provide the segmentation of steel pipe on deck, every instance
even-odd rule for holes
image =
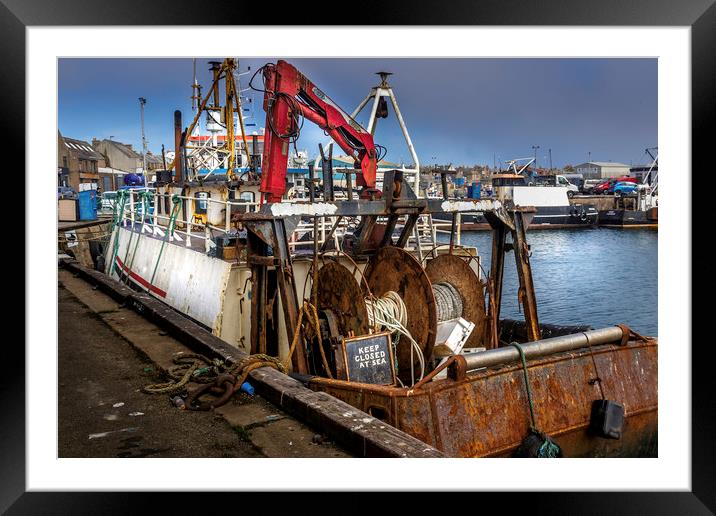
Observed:
[[[596,345],[622,341],[623,331],[619,326],[605,328],[587,331],[580,333],[550,338],[521,344],[526,359],[532,359],[552,354],[576,349],[592,345]],[[467,372],[482,368],[520,360],[520,354],[514,346],[508,346],[464,356]]]

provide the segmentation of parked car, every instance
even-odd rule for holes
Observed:
[[[617,182],[613,179],[608,179],[594,187],[594,194],[601,194],[608,195],[612,193],[609,189]]]
[[[117,193],[116,191],[106,191],[101,194],[100,200],[101,204],[100,208],[103,210],[112,211],[116,203]]]
[[[78,195],[73,188],[66,186],[58,186],[57,197],[59,199],[78,199]]]
[[[628,181],[622,181],[615,184],[613,188],[613,193],[617,196],[628,196],[636,193],[643,186],[634,182]]]
[[[636,177],[628,176],[621,176],[613,179],[617,182],[627,182],[638,183],[638,179]]]
[[[602,179],[589,179],[585,180],[582,186],[582,193],[586,195],[590,195],[595,193],[594,188],[605,181]]]

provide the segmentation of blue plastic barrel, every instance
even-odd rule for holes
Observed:
[[[80,220],[97,220],[97,199],[96,197],[97,191],[93,189],[79,192],[79,216]]]
[[[481,184],[478,182],[473,182],[473,183],[470,189],[470,198],[477,199],[481,198]]]

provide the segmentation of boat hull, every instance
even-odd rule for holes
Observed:
[[[599,211],[599,225],[605,227],[637,227],[658,228],[658,208],[655,207],[645,211],[641,210],[626,210],[622,209],[602,210]]]
[[[593,347],[594,363],[588,349],[554,355],[530,362],[528,369],[538,428],[555,439],[567,457],[657,457],[658,432],[657,367],[657,343],[652,340],[646,343],[631,342],[624,346],[609,345]],[[498,368],[490,368],[466,375],[463,379],[447,379],[430,382],[410,393],[407,389],[344,382],[320,378],[312,379],[308,384],[312,389],[324,391],[400,429],[454,457],[510,456],[528,433],[530,424],[529,409],[521,365],[511,364]],[[605,398],[621,404],[625,409],[624,429],[621,439],[607,439],[590,434],[589,427],[592,402],[601,398],[599,387],[593,380],[598,376],[601,380]]]
[[[568,206],[539,206],[528,227],[529,230],[540,229],[561,229],[594,227],[598,220],[598,211],[591,205],[572,205]],[[461,214],[461,229],[466,231],[475,230],[489,230],[492,229],[483,214]],[[451,220],[449,215],[432,215],[435,220]]]

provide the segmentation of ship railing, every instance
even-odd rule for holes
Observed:
[[[314,237],[314,223],[312,219],[302,219],[299,223],[289,239],[289,247],[294,253],[304,249],[307,250],[313,250],[315,240],[321,248],[328,238],[334,241],[334,245],[337,250],[340,246],[340,239],[345,233],[348,227],[348,222],[344,219],[339,219],[336,217],[320,217],[317,222],[318,230],[316,237]],[[331,229],[335,226],[337,226],[331,235]]]
[[[209,197],[200,200],[195,197],[178,195],[167,192],[161,193],[151,188],[138,188],[129,191],[129,198],[122,216],[121,225],[160,238],[190,247],[197,247],[196,243],[208,253],[216,244],[217,236],[233,234],[235,229],[231,222],[232,214],[259,211],[261,203],[245,200],[222,200]],[[328,238],[333,240],[335,248],[340,248],[340,241],[350,228],[350,221],[344,218],[340,220],[336,217],[319,217],[317,222],[318,230],[315,236],[314,220],[310,218],[302,219],[289,237],[289,247],[292,253],[312,250],[316,244],[322,248]],[[406,247],[422,256],[422,250],[434,247],[438,234],[450,234],[451,221],[439,221],[429,216],[420,216],[413,233],[409,238]],[[195,207],[198,202],[207,203],[205,213],[209,214],[209,203],[219,204],[223,213],[223,224],[204,222],[205,217],[197,217]],[[170,235],[166,235],[171,222],[174,205],[173,199],[181,199],[185,209],[177,209]],[[140,192],[152,192],[153,210],[146,210],[146,198],[140,197]],[[170,205],[169,213],[159,213],[160,202],[164,206]],[[460,244],[459,213],[455,244]],[[401,231],[401,223],[396,226],[396,231]]]
[[[432,226],[434,234],[434,240],[438,242],[438,235],[450,235],[452,232],[452,221],[450,220],[432,218]],[[456,232],[454,242],[456,245],[460,245],[461,240],[462,212],[456,212]]]
[[[202,243],[207,254],[215,244],[217,233],[227,235],[235,232],[231,221],[232,215],[238,212],[242,213],[259,211],[261,203],[243,200],[226,200],[207,198],[199,200],[194,197],[157,192],[150,188],[138,188],[129,191],[129,198],[120,225],[161,238],[165,238],[171,219],[171,207],[169,214],[159,213],[158,207],[168,199],[173,208],[173,199],[181,199],[186,208],[178,210],[176,218],[168,238],[170,242],[182,243],[187,247],[192,247],[195,239]],[[293,253],[301,249],[312,249],[314,245],[314,226],[312,220],[301,220],[289,239],[289,246]],[[323,246],[329,234],[337,246],[348,225],[346,220],[339,221],[331,236],[331,229],[336,223],[337,217],[320,217],[318,223],[318,245]],[[224,214],[222,226],[204,221],[195,215],[195,204],[199,202],[219,204]],[[140,197],[139,192],[152,191],[153,210],[145,214],[145,200]],[[207,205],[206,213],[210,212]]]
[[[123,227],[129,227],[134,231],[138,226],[141,233],[147,233],[164,239],[172,218],[173,199],[180,199],[187,208],[178,210],[168,238],[170,242],[181,242],[187,247],[193,247],[193,240],[199,240],[203,245],[205,251],[209,252],[215,245],[215,232],[228,234],[233,231],[231,220],[232,213],[257,211],[260,207],[259,203],[250,201],[236,200],[223,200],[208,198],[198,200],[194,197],[184,196],[167,193],[160,193],[150,188],[137,188],[129,191],[129,199],[125,206],[120,223]],[[221,205],[224,209],[224,218],[222,226],[205,222],[197,217],[194,209],[197,202],[215,203]],[[147,213],[145,199],[141,198],[139,194],[148,191],[152,192],[153,209]],[[158,207],[160,202],[165,202],[168,198],[172,207],[169,214],[159,213]]]

